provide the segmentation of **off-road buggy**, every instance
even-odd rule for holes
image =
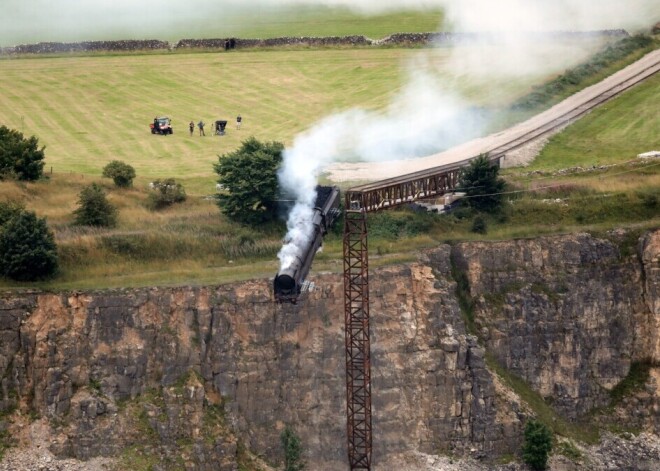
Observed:
[[[171,121],[169,117],[163,116],[165,117],[159,117],[154,119],[153,123],[150,124],[151,134],[160,134],[162,135],[173,134],[173,129],[171,125]]]

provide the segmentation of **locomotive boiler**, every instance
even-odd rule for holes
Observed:
[[[275,300],[281,303],[288,302],[293,304],[297,303],[300,294],[306,277],[310,269],[315,255],[322,244],[322,239],[339,215],[340,192],[337,186],[316,186],[316,198],[311,221],[313,231],[306,245],[296,251],[293,262],[278,272],[274,279],[274,294]]]

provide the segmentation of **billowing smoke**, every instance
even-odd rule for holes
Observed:
[[[288,231],[283,248],[278,255],[281,269],[287,268],[296,253],[309,242],[313,229],[310,223],[317,179],[323,168],[332,162],[357,160],[376,161],[413,158],[440,151],[481,133],[486,125],[484,118],[467,105],[466,100],[432,73],[433,50],[428,51],[426,58],[422,55],[408,65],[408,79],[402,91],[394,96],[388,109],[382,113],[353,109],[325,118],[295,138],[292,146],[285,151],[283,166],[278,176],[284,192],[295,195],[296,204],[288,216]],[[553,64],[553,57],[541,54],[538,44],[520,37],[521,33],[544,31],[585,31],[610,28],[636,28],[647,24],[652,17],[655,0],[633,0],[626,2],[615,0],[459,0],[411,1],[407,5],[422,8],[443,7],[448,21],[454,31],[492,33],[497,37],[495,43],[486,35],[482,44],[472,44],[468,47],[458,47],[450,59],[450,66],[454,73],[454,80],[469,76],[491,77],[495,75],[538,75],[549,72]],[[340,0],[327,0],[326,4],[361,4],[360,8],[376,11],[393,7],[396,2],[379,1],[351,2]],[[569,45],[561,54],[577,53]]]
[[[318,176],[322,169],[330,163],[340,161],[381,161],[423,156],[440,148],[447,147],[479,134],[484,123],[476,114],[468,112],[469,108],[459,97],[444,87],[438,78],[419,72],[410,76],[404,89],[395,96],[387,111],[383,113],[371,112],[355,108],[326,118],[295,138],[292,146],[285,151],[284,162],[279,174],[280,185],[284,193],[294,195],[296,202],[288,217],[286,242],[279,254],[281,268],[287,268],[296,253],[309,242],[313,228],[310,224]]]

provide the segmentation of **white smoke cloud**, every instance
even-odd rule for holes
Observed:
[[[292,146],[285,151],[284,162],[279,174],[280,185],[285,194],[295,194],[296,202],[288,217],[286,242],[279,254],[281,269],[285,269],[309,242],[312,235],[312,209],[316,194],[315,190],[319,174],[325,166],[333,162],[349,160],[381,161],[422,156],[439,148],[450,146],[478,134],[481,129],[479,121],[466,111],[468,105],[449,90],[442,87],[438,79],[427,73],[417,72],[410,75],[406,85],[393,99],[386,113],[371,112],[356,108],[326,118],[295,138]]]

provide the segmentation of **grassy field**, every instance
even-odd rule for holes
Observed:
[[[56,235],[63,272],[55,280],[35,285],[47,288],[86,288],[180,284],[209,284],[272,275],[277,269],[276,255],[284,229],[281,224],[254,232],[226,221],[209,195],[215,192],[215,176],[211,167],[220,154],[234,150],[247,136],[290,143],[293,137],[323,116],[355,106],[376,110],[386,109],[392,95],[402,88],[406,75],[404,64],[422,56],[425,66],[444,77],[467,101],[479,106],[495,106],[515,100],[553,75],[587,57],[596,45],[581,45],[581,52],[570,59],[548,48],[545,52],[550,68],[543,74],[514,80],[505,76],[493,76],[487,88],[484,79],[453,75],[448,66],[453,49],[347,49],[243,51],[216,53],[41,58],[0,61],[0,123],[38,137],[46,147],[46,171],[50,179],[34,183],[0,182],[0,200],[18,201],[47,219]],[[506,177],[521,191],[503,215],[489,219],[487,236],[470,233],[471,217],[420,215],[389,213],[372,218],[372,266],[412,259],[417,249],[459,239],[522,237],[584,229],[602,231],[623,223],[650,227],[658,224],[658,212],[652,204],[660,186],[657,167],[613,169],[602,174],[530,177],[514,170]],[[604,153],[624,136],[637,136],[624,153],[612,152],[611,162],[625,162],[637,146],[648,151],[657,141],[657,123],[652,104],[660,88],[656,77],[579,122],[584,128],[565,144],[562,157],[546,165],[555,149],[554,141],[535,164],[536,168],[570,167],[582,161],[573,149],[577,142],[591,143],[591,157]],[[71,226],[80,189],[93,181],[102,182],[111,200],[119,209],[119,226],[111,231]],[[183,183],[190,198],[183,204],[155,213],[145,206],[150,180],[171,176]],[[132,189],[120,190],[100,177],[103,166],[115,158],[135,166],[138,176]],[[327,240],[325,251],[316,258],[315,270],[340,270],[341,238],[336,233]],[[208,123],[221,118],[231,121],[226,136],[188,136],[187,122],[202,119]],[[153,136],[147,127],[157,113],[173,117],[174,136]],[[552,197],[569,200],[569,208],[544,204],[548,191]],[[232,120],[240,112],[244,118],[243,129],[237,131]],[[604,191],[619,192],[615,198],[603,199],[597,194]],[[540,186],[563,185],[563,189],[537,191]],[[576,213],[589,200],[591,213]],[[615,176],[617,171],[636,176],[634,180]],[[0,279],[0,287],[20,286]],[[573,126],[558,137],[572,134]],[[608,112],[617,119],[598,116]]]
[[[280,50],[247,52],[44,58],[0,61],[0,123],[37,137],[47,148],[47,170],[55,173],[98,176],[106,163],[114,159],[123,160],[134,166],[139,176],[150,178],[175,177],[181,179],[190,194],[208,194],[214,192],[214,178],[211,167],[219,155],[234,149],[251,134],[262,140],[275,140],[289,144],[294,136],[324,116],[356,106],[374,110],[386,109],[393,94],[400,90],[406,77],[405,65],[417,57],[425,58],[425,68],[432,69],[469,101],[480,106],[511,101],[547,78],[586,57],[597,46],[588,42],[569,60],[562,55],[566,48],[547,47],[543,51],[552,67],[544,74],[513,80],[509,77],[492,78],[489,88],[479,79],[452,76],[447,62],[457,50],[446,48],[424,51],[405,49]],[[173,120],[175,135],[164,137],[151,135],[147,128],[155,115],[169,115]],[[208,124],[206,138],[188,135],[188,122],[202,119]],[[228,119],[227,136],[211,137],[211,123],[217,119]],[[239,112],[243,117],[243,128],[236,132],[233,121]]]
[[[438,30],[444,21],[441,10],[421,12],[398,12],[369,16],[359,14],[345,8],[318,5],[290,8],[264,8],[246,13],[232,12],[222,18],[220,28],[217,20],[201,20],[196,37],[227,37],[231,36],[247,38],[268,38],[292,36],[306,36],[315,37],[361,35],[374,39],[379,39],[398,32],[432,32]],[[185,30],[178,31],[174,29],[168,34],[171,39],[175,33],[178,38],[188,37]]]

